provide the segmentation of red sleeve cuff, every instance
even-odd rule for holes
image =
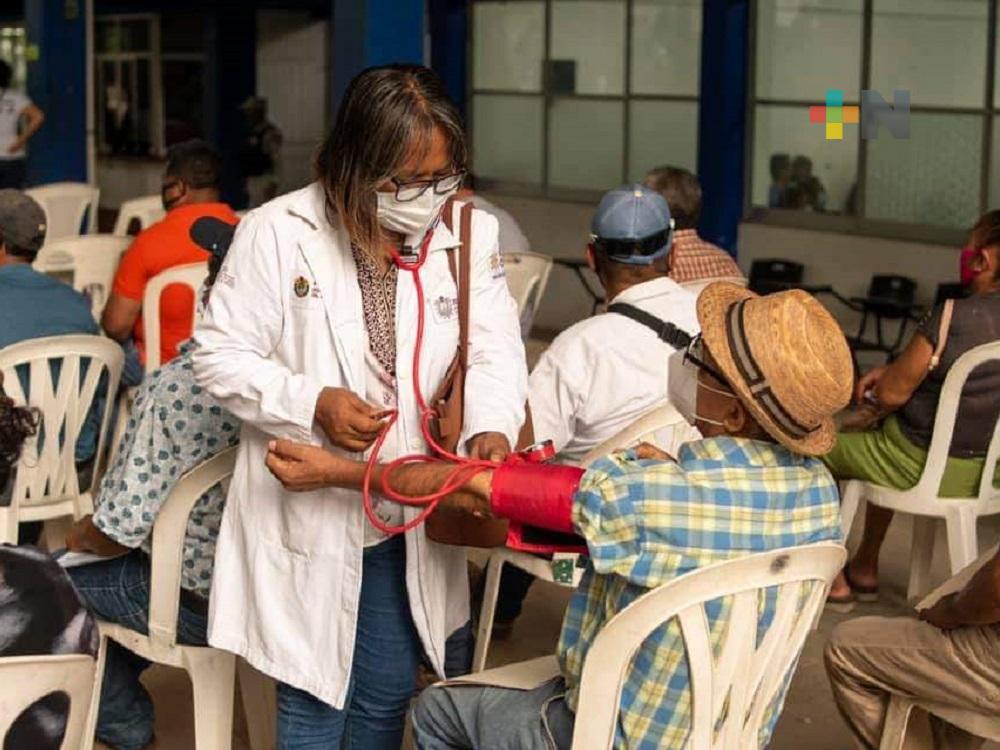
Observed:
[[[572,512],[572,503],[584,470],[578,467],[517,462],[503,464],[493,472],[490,503],[493,515],[527,525],[565,533],[573,533]]]

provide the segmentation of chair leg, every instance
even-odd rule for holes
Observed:
[[[96,739],[96,727],[99,713],[100,701],[108,643],[106,638],[103,634],[100,638],[95,673],[95,679],[90,707],[79,750],[92,750]]]
[[[847,544],[854,520],[862,500],[862,490],[863,486],[860,482],[854,481],[848,481],[844,483],[841,500],[841,520],[842,532],[845,546]]]
[[[200,653],[189,659],[185,666],[192,682],[195,725],[195,750],[230,750],[232,745],[233,704],[234,700],[235,657],[231,654],[214,650]]]
[[[901,750],[906,734],[906,730],[913,704],[900,696],[892,695],[884,722],[879,750]]]
[[[978,556],[977,519],[973,508],[967,506],[948,510],[946,516],[946,527],[951,575],[955,574],[976,560]]]
[[[242,658],[238,658],[236,668],[251,750],[273,750],[276,744],[277,716],[276,694],[274,680],[256,670]]]
[[[937,519],[932,517],[914,516],[911,549],[910,572],[907,593],[908,600],[914,601],[926,594],[930,587],[930,574],[935,544],[935,534]]]
[[[500,580],[504,561],[499,555],[492,555],[489,560],[480,613],[472,667],[472,673],[481,672],[485,667],[486,660],[492,634],[492,629],[499,592]]]

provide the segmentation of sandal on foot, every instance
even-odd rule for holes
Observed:
[[[826,602],[826,607],[835,612],[846,614],[852,612],[857,602],[857,598],[852,590],[845,595],[828,595]]]
[[[844,576],[858,602],[869,603],[877,602],[879,599],[879,589],[878,585],[870,586],[866,586],[858,584],[852,579],[850,571],[850,565],[846,564],[843,570]]]

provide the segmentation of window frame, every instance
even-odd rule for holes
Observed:
[[[810,104],[823,103],[756,97],[759,5],[751,1],[749,12],[745,149],[743,222],[789,228],[955,246],[965,242],[968,229],[864,217],[867,182],[868,141],[859,136],[856,159],[857,171],[857,202],[861,214],[853,216],[754,206],[752,193],[755,159],[756,110],[758,105],[799,107],[806,113]],[[987,0],[986,70],[983,99],[979,107],[961,107],[910,104],[910,114],[940,114],[973,115],[980,118],[983,128],[980,150],[982,167],[979,190],[979,215],[988,210],[994,150],[993,135],[994,122],[1000,115],[1000,96],[994,97],[997,61],[997,19],[999,0]],[[862,54],[858,91],[871,88],[873,25],[875,0],[862,0],[861,50]],[[845,99],[845,104],[859,104],[858,99]]]
[[[144,52],[133,51],[101,52],[94,50],[95,118],[95,141],[100,158],[162,158],[166,153],[160,41],[159,13],[113,13],[95,16],[95,27],[98,22],[112,22],[119,25],[126,21],[146,21],[149,25],[149,49]],[[132,156],[111,153],[107,148],[103,110],[105,96],[104,87],[99,85],[102,75],[102,63],[112,61],[118,68],[118,76],[120,80],[123,61],[137,64],[141,60],[147,61],[149,66],[148,81],[150,104],[149,136],[151,146],[148,154]]]
[[[553,3],[557,0],[502,0],[507,3],[526,2],[544,2],[543,69],[541,88],[538,92],[475,87],[475,5],[499,0],[470,0],[467,29],[466,129],[474,152],[476,146],[474,139],[474,100],[477,95],[533,98],[542,100],[541,184],[536,184],[484,177],[474,170],[476,188],[514,196],[593,203],[600,199],[604,191],[595,189],[551,186],[550,181],[550,157],[549,150],[552,103],[557,100],[620,102],[622,109],[622,143],[620,185],[629,183],[629,166],[631,151],[631,101],[688,102],[700,107],[701,90],[700,79],[701,55],[704,27],[699,38],[699,85],[696,94],[632,94],[633,9],[637,0],[621,0],[625,10],[625,28],[622,94],[553,94],[546,83],[545,67],[551,59]],[[700,149],[700,110],[696,133],[696,151]],[[695,0],[700,2],[703,14],[704,0]]]

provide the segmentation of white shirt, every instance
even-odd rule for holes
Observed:
[[[560,334],[541,357],[529,380],[529,396],[535,440],[552,439],[561,460],[576,463],[588,452],[667,399],[668,358],[675,350],[646,326],[616,313],[604,313],[579,322]],[[612,302],[628,303],[674,325],[693,336],[699,332],[694,296],[666,276],[636,285],[619,294]],[[683,422],[676,434],[657,441],[660,447],[671,452],[677,445],[698,436]]]
[[[323,386],[342,387],[364,395],[367,387],[365,354],[369,349],[357,272],[346,230],[327,221],[323,188],[314,184],[266,203],[243,218],[194,336],[200,345],[193,358],[195,380],[242,422],[240,445],[217,543],[208,635],[210,645],[238,654],[262,672],[309,693],[336,708],[344,707],[355,645],[366,524],[359,492],[332,488],[300,493],[287,492],[265,467],[268,440],[278,437],[334,449],[314,422],[315,403]],[[496,273],[497,223],[489,214],[475,210],[472,220],[470,343],[463,430],[459,445],[479,432],[502,432],[514,444],[524,417],[527,373],[516,308],[502,275]],[[443,677],[445,639],[469,619],[468,580],[464,549],[430,542],[421,526],[406,534],[406,586],[414,625],[434,670]],[[425,294],[426,319],[418,380],[427,399],[437,389],[455,355],[458,341],[457,292],[444,251],[458,242],[442,223],[434,231],[420,277]],[[396,452],[426,453],[411,373],[418,306],[413,275],[398,273],[395,323],[398,418],[392,430]],[[407,507],[403,518],[411,520],[419,509]],[[383,451],[385,461],[397,455]]]
[[[24,159],[27,151],[23,148],[14,153],[9,153],[9,147],[18,139],[18,124],[25,109],[32,104],[31,100],[23,93],[11,90],[4,90],[0,95],[0,160]]]
[[[514,218],[509,212],[489,201],[477,193],[472,199],[474,206],[492,215],[497,219],[499,226],[499,248],[502,253],[522,253],[531,251],[531,246],[529,241]]]

